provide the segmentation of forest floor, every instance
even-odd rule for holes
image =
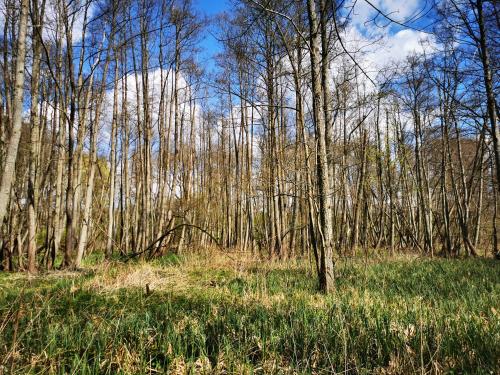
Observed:
[[[429,259],[410,256],[391,258],[344,260],[338,262],[336,291],[327,297],[317,292],[314,270],[307,261],[274,262],[253,260],[236,254],[207,253],[185,257],[169,256],[150,262],[109,263],[98,265],[89,264],[80,272],[55,271],[34,276],[17,273],[0,273],[0,373],[107,373],[236,374],[265,373],[355,374],[466,373],[500,374],[500,262],[489,259]]]

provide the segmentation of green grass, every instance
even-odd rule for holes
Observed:
[[[112,264],[91,267],[84,273],[52,273],[32,278],[19,274],[0,274],[0,365],[5,373],[74,373],[83,374],[106,373],[235,373],[368,373],[391,374],[429,373],[500,373],[500,263],[493,260],[481,259],[456,260],[403,258],[364,262],[360,260],[339,263],[336,292],[326,297],[316,292],[316,280],[310,266],[302,262],[275,263],[250,261],[235,261],[216,254],[186,258],[172,256],[149,263]],[[146,283],[152,292],[146,293]]]

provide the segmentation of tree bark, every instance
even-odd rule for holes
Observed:
[[[310,45],[313,105],[317,149],[316,176],[318,188],[320,233],[320,268],[319,283],[320,289],[324,292],[331,292],[334,288],[334,268],[332,236],[332,218],[329,211],[331,207],[331,195],[328,170],[328,165],[326,145],[326,131],[323,107],[320,61],[320,41],[319,28],[316,10],[316,5],[314,0],[308,0],[308,11],[310,34]]]
[[[20,14],[17,45],[17,55],[15,73],[15,85],[13,106],[14,106],[12,122],[12,132],[8,143],[4,167],[0,183],[0,225],[2,224],[7,211],[12,186],[15,174],[18,149],[21,134],[22,122],[24,83],[25,78],[24,74],[26,51],[26,42],[28,10],[29,0],[21,0],[20,9]]]

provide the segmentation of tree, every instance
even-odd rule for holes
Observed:
[[[11,189],[13,182],[19,143],[21,135],[23,102],[24,84],[25,75],[24,75],[26,52],[27,28],[29,0],[21,0],[20,9],[20,13],[18,29],[17,54],[15,69],[14,94],[13,102],[12,127],[11,134],[8,142],[4,165],[2,166],[3,171],[0,183],[0,223],[2,223],[6,215],[10,199]]]

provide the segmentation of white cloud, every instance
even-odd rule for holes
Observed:
[[[174,83],[174,74],[172,70],[167,70],[158,68],[148,72],[148,85],[149,89],[148,93],[150,101],[150,113],[152,121],[153,142],[158,139],[158,125],[160,102],[162,87],[164,85],[164,102],[165,120],[168,127],[170,105]],[[139,100],[143,101],[142,94],[142,77],[140,71],[137,75],[138,85],[136,83],[136,77],[134,73],[129,74],[125,77],[127,89],[126,96],[127,108],[131,129],[133,132],[137,119],[137,88],[139,91]],[[102,149],[106,150],[109,146],[113,104],[114,89],[111,89],[106,92],[103,105],[103,110],[100,127],[101,131],[99,139]],[[190,89],[186,80],[181,72],[179,77],[178,88],[178,101],[180,114],[185,124],[190,118],[188,98]],[[118,98],[119,112],[121,112],[122,101],[125,96],[122,90],[121,79],[118,83]],[[199,114],[200,110],[198,106],[195,108],[197,124],[199,121]],[[183,136],[187,137],[189,135],[186,131]],[[143,114],[141,111],[140,116],[142,120]]]
[[[374,31],[378,26],[386,25],[390,22],[381,14],[379,14],[378,10],[394,20],[400,22],[404,22],[419,12],[423,5],[420,0],[407,0],[403,1],[399,0],[370,0],[371,5],[365,0],[350,1],[346,6],[347,9],[353,7],[352,20],[353,24],[361,30],[364,28],[371,29],[366,31]]]
[[[57,0],[47,0],[45,4],[44,15],[44,26],[42,32],[44,40],[55,40],[57,23],[58,19],[60,15],[57,9]],[[66,0],[67,4],[71,4],[69,10],[71,21],[73,22],[72,35],[72,40],[74,44],[81,40],[84,25],[85,9],[81,1],[71,1]],[[0,0],[0,33],[3,33],[6,14],[7,13],[5,0]],[[88,7],[87,18],[87,22],[91,20],[96,8],[93,2],[90,2]],[[32,35],[31,26],[31,18],[28,16],[29,28],[29,35]],[[65,43],[65,38],[63,38],[63,42]]]
[[[85,5],[83,1],[71,1],[65,0],[69,7],[68,11],[70,18],[70,22],[73,22],[72,35],[72,41],[75,43],[81,40],[84,26],[85,16]],[[46,0],[44,12],[45,16],[43,34],[44,38],[54,40],[56,35],[56,29],[59,16],[60,18],[60,13],[57,9],[57,0]],[[87,22],[91,21],[96,8],[93,2],[88,3],[87,18]]]
[[[358,0],[355,10],[356,22],[350,23],[342,35],[347,49],[372,80],[376,80],[377,74],[387,66],[394,67],[405,61],[408,56],[415,54],[431,53],[436,50],[436,41],[433,36],[423,32],[409,28],[404,28],[391,24],[384,27],[378,27],[385,23],[379,22],[378,26],[370,21],[378,13],[363,0]],[[375,0],[371,2],[388,14],[392,12],[391,17],[399,21],[403,21],[420,10],[423,5],[417,0],[403,2],[392,0]],[[373,86],[368,83],[368,87]],[[361,78],[368,81],[365,77]]]
[[[434,38],[422,32],[408,29],[403,29],[392,35],[387,35],[382,41],[381,45],[377,46],[374,50],[370,51],[367,57],[367,61],[380,68],[392,63],[398,63],[404,61],[409,55],[416,54],[422,54],[426,52],[434,50],[436,43]]]

